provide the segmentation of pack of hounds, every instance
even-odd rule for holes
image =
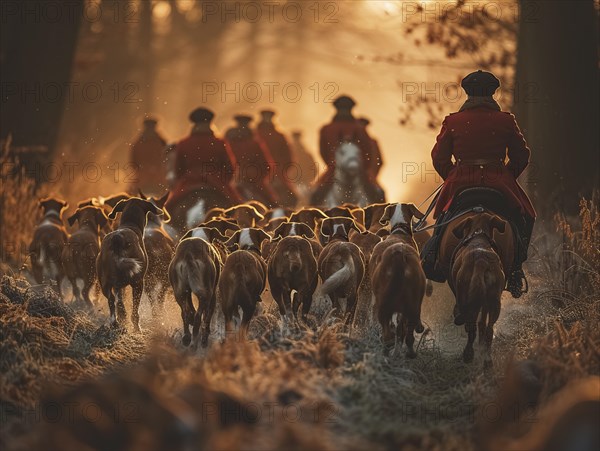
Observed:
[[[90,292],[96,282],[108,303],[111,325],[123,327],[126,319],[124,288],[132,286],[132,304],[131,320],[134,331],[139,331],[139,306],[144,291],[156,316],[163,307],[167,292],[171,290],[181,310],[184,346],[207,347],[209,340],[211,320],[218,303],[223,311],[227,333],[246,339],[249,324],[257,314],[257,307],[267,286],[278,307],[284,324],[306,320],[314,300],[330,299],[334,312],[347,330],[354,326],[360,290],[370,290],[373,316],[381,325],[385,352],[405,343],[408,357],[415,357],[415,333],[422,333],[421,308],[423,297],[431,294],[432,288],[422,269],[418,250],[430,237],[428,232],[412,233],[413,218],[422,218],[423,214],[411,203],[383,203],[369,205],[363,208],[348,204],[326,210],[310,207],[293,210],[281,208],[269,209],[259,202],[251,201],[227,209],[212,208],[197,226],[176,237],[167,225],[170,218],[164,206],[166,199],[120,193],[107,198],[93,198],[80,202],[75,212],[64,221],[62,216],[68,204],[57,197],[39,200],[44,214],[34,234],[30,249],[31,272],[38,283],[50,281],[61,296],[61,281],[65,276],[71,282],[75,302],[93,309]]]

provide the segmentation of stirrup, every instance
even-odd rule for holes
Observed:
[[[513,298],[519,298],[524,294],[528,292],[528,282],[526,277],[522,269],[519,269],[514,271],[509,275],[506,286],[505,290],[510,292]]]

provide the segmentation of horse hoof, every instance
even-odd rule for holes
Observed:
[[[415,327],[415,331],[418,333],[423,333],[424,331],[424,325],[423,327],[422,323],[420,323]]]
[[[191,336],[187,335],[184,335],[182,338],[182,344],[187,347],[188,346],[190,345],[191,341]]]

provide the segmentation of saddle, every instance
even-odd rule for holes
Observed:
[[[438,218],[432,237],[423,248],[421,255],[424,269],[428,279],[438,282],[446,282],[444,267],[450,263],[438,262],[438,255],[439,245],[447,225],[456,219],[472,212],[477,213],[485,211],[499,216],[507,221],[511,227],[515,241],[515,250],[519,244],[519,230],[514,220],[515,213],[509,208],[503,194],[497,190],[486,187],[475,187],[464,189],[456,195],[449,209]],[[459,244],[459,239],[450,236],[448,245],[454,246]],[[512,266],[512,262],[505,261],[505,266]]]

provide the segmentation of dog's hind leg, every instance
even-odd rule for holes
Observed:
[[[63,298],[61,283],[64,275],[60,274],[56,277],[55,281],[56,283],[56,291],[61,299]]]
[[[144,287],[143,279],[142,279],[132,285],[132,312],[131,317],[132,323],[136,332],[140,332],[139,319],[139,307]]]
[[[124,304],[124,288],[118,288],[120,289],[116,289],[116,297],[117,317],[116,315],[117,322],[121,322],[122,323],[126,321],[126,312]]]
[[[312,296],[308,290],[304,290],[306,291],[301,291],[296,294],[297,296],[301,298],[302,308],[302,318],[306,323],[306,318],[310,310],[312,303]]]
[[[88,276],[84,279],[84,284],[82,292],[83,298],[87,306],[90,310],[93,309],[94,306],[90,298],[90,291],[94,283],[94,275],[90,276],[92,277]]]
[[[414,347],[415,338],[414,336],[415,326],[414,322],[406,320],[403,318],[401,322],[405,324],[406,329],[406,333],[405,342],[407,346],[407,350],[406,355],[409,358],[416,358],[416,353]]]
[[[113,289],[111,288],[106,289],[108,290],[103,290],[103,293],[108,300],[108,304],[109,308],[111,325],[115,327],[118,323],[118,322],[115,310],[115,294]]]
[[[182,293],[175,293],[175,298],[181,309],[182,327],[183,331],[182,344],[185,346],[189,346],[191,339],[189,328],[190,323],[189,318],[190,314],[189,309],[189,304],[191,304],[191,291],[187,291]]]
[[[254,315],[256,310],[256,303],[251,303],[243,306],[243,317],[241,322],[240,331],[240,337],[242,340],[246,340],[250,322]]]
[[[194,293],[198,301],[198,308],[195,312],[193,316],[192,333],[192,341],[193,341],[192,345],[195,350],[198,346],[199,336],[199,331],[202,319],[203,314],[206,308],[207,299],[201,298],[198,294]]]
[[[77,284],[77,278],[73,277],[74,278],[69,277],[69,282],[71,283],[74,300],[75,302],[79,302],[81,299],[81,293],[79,288]]]
[[[346,301],[346,312],[345,317],[346,315],[345,326],[349,329],[353,325],[356,311],[357,307],[357,293],[348,297]]]
[[[216,291],[211,294],[205,309],[202,317],[202,328],[201,347],[207,347],[210,334],[210,325],[216,304]]]

